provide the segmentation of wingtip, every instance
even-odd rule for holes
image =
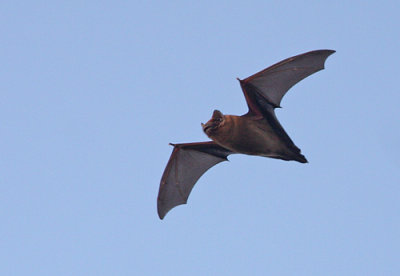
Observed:
[[[159,196],[157,199],[157,213],[160,220],[163,220],[164,216],[165,218],[165,213],[162,212],[162,209],[160,205],[161,202]]]
[[[315,50],[307,52],[303,54],[299,54],[301,55],[310,54],[315,54],[319,55],[322,54],[326,58],[330,56],[331,55],[337,51],[330,49],[318,49],[320,50]]]
[[[166,207],[159,203],[161,202],[158,199],[157,210],[158,216],[160,220],[163,220],[168,213],[174,208],[178,206],[187,204],[187,200],[176,205],[171,207]]]
[[[160,204],[160,199],[157,199],[157,213],[160,220],[163,220],[168,211],[166,213],[163,209]]]
[[[335,53],[337,51],[329,49],[326,49],[322,50],[317,50],[313,52],[317,52],[323,55],[323,60],[324,58],[323,62],[322,67],[321,69],[325,69],[325,63],[329,56]]]
[[[326,58],[335,53],[337,51],[329,49],[328,49],[326,50],[322,50],[325,51],[327,53],[326,56]]]
[[[337,50],[327,49],[322,49],[318,50],[314,50],[309,52],[309,53],[312,52],[322,52],[335,53],[336,51]]]
[[[335,50],[327,49],[329,50],[325,50],[329,52],[329,55],[333,54],[337,51]]]

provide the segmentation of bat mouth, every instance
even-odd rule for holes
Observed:
[[[206,129],[210,128],[210,126],[203,123],[201,123],[202,128],[205,133]]]
[[[210,124],[206,123],[206,124],[201,123],[201,125],[203,129],[203,131],[207,134],[208,134],[215,128]]]

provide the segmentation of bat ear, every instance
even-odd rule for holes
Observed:
[[[223,119],[224,116],[223,116],[222,112],[221,112],[218,110],[214,110],[212,117],[214,119]]]

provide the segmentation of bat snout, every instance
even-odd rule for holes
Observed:
[[[204,132],[208,135],[210,135],[210,133],[214,128],[214,127],[213,123],[209,121],[210,122],[208,122],[205,124],[201,123],[201,125],[203,129]]]

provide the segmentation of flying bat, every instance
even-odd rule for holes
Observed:
[[[307,160],[285,131],[279,122],[274,112],[275,108],[280,108],[280,104],[283,97],[290,88],[303,79],[314,73],[323,69],[326,59],[336,51],[330,50],[316,50],[285,59],[243,80],[238,78],[248,106],[248,112],[241,116],[223,114],[218,110],[214,110],[212,117],[206,124],[201,123],[204,133],[213,141],[191,143],[171,144],[174,148],[161,179],[157,203],[158,213],[160,220],[164,218],[168,211],[178,205],[185,204],[193,187],[199,178],[211,167],[227,159],[228,155],[237,153],[274,158],[288,161],[292,160],[302,163],[307,163]]]

